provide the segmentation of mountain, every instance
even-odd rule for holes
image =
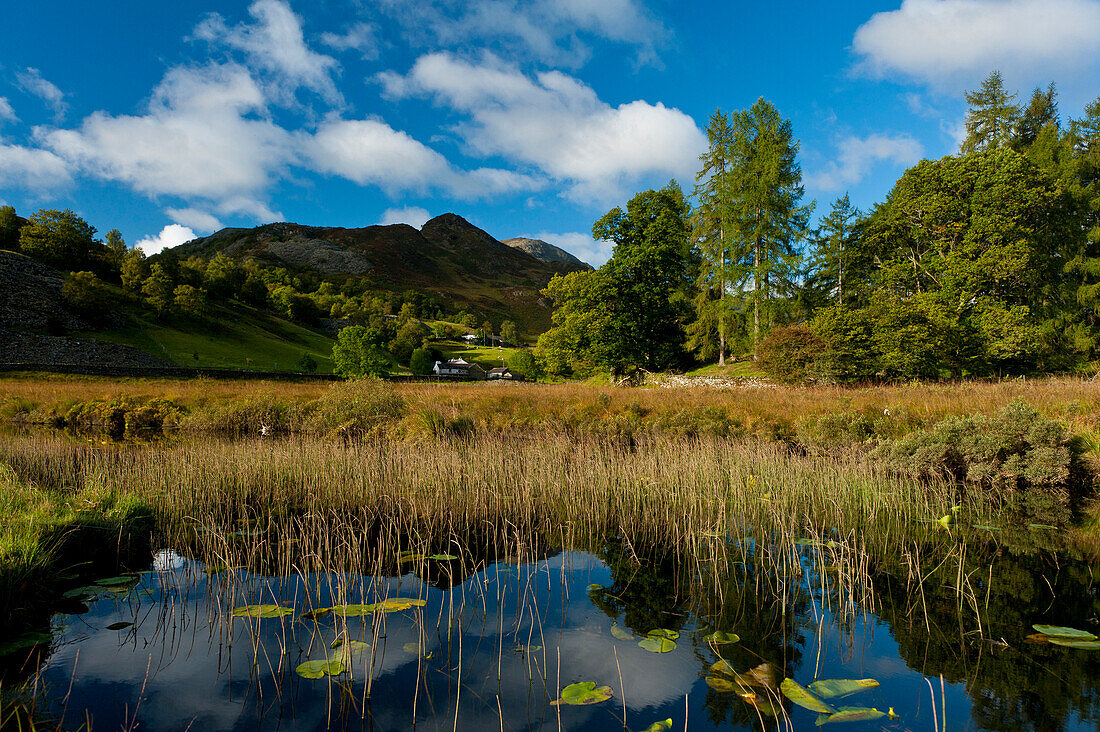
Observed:
[[[194,255],[209,257],[219,253],[242,260],[251,257],[298,272],[311,272],[329,280],[365,279],[370,287],[401,291],[411,289],[431,292],[449,301],[455,310],[470,309],[491,316],[495,322],[510,317],[527,333],[536,334],[549,327],[550,306],[538,292],[556,275],[589,268],[563,252],[567,260],[546,261],[521,248],[506,245],[454,213],[447,213],[429,220],[420,230],[404,224],[370,226],[362,228],[315,227],[291,223],[273,223],[250,229],[224,229],[210,236],[190,241],[169,251],[182,258]]]
[[[539,260],[548,263],[559,263],[576,265],[586,269],[591,269],[591,266],[564,250],[543,240],[519,237],[501,240],[503,244],[525,252]]]

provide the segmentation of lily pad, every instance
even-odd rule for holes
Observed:
[[[656,629],[650,631],[645,639],[639,642],[639,646],[645,650],[655,653],[666,653],[676,649],[676,643],[673,641],[680,636],[678,632],[665,629]]]
[[[660,732],[663,730],[669,730],[672,726],[672,718],[666,718],[668,719],[652,723],[641,732]]]
[[[758,694],[754,692],[748,691],[740,694],[740,698],[748,704],[752,706],[765,716],[778,716],[780,709],[770,696]]]
[[[374,606],[370,604],[353,604],[349,605],[338,605],[328,609],[331,612],[346,617],[362,617],[370,614],[374,612]]]
[[[48,643],[52,638],[51,634],[44,632],[30,632],[17,637],[12,640],[0,645],[0,657],[42,644]]]
[[[1085,640],[1097,640],[1097,636],[1090,632],[1067,627],[1038,624],[1033,624],[1033,629],[1039,633],[1050,636],[1066,639]]]
[[[454,555],[448,554],[434,554],[427,557],[428,559],[436,561],[453,561],[458,559],[458,557]]]
[[[813,682],[809,685],[809,690],[821,699],[828,699],[844,697],[870,688],[879,687],[879,681],[872,679],[840,679],[838,680],[820,680]]]
[[[633,640],[634,636],[616,623],[611,626],[611,635],[615,638],[620,640],[629,641]]]
[[[610,685],[597,687],[595,682],[587,681],[570,684],[562,690],[560,698],[551,702],[552,705],[590,705],[605,701],[611,698],[612,692]]]
[[[829,723],[871,721],[886,716],[886,713],[874,708],[854,707],[841,707],[835,713],[820,716],[816,723],[818,727]]]
[[[244,606],[233,609],[231,613],[233,617],[246,617],[268,619],[282,617],[294,614],[293,608],[269,604],[267,605],[252,605]]]
[[[407,610],[413,607],[421,607],[427,604],[425,600],[408,598],[390,598],[367,606],[371,612],[390,612]]]
[[[104,592],[106,588],[101,586],[83,586],[68,591],[62,594],[62,597],[66,599],[79,599],[92,598]]]
[[[807,709],[824,714],[834,714],[837,710],[833,708],[820,699],[807,689],[790,678],[785,678],[780,686],[780,692],[794,703]]]
[[[312,620],[316,620],[329,614],[334,610],[331,608],[316,608],[306,612],[301,615],[301,619]]]
[[[122,630],[133,626],[135,624],[132,622],[117,622],[106,626],[106,629],[114,631]]]
[[[736,683],[731,679],[719,676],[708,676],[704,679],[707,685],[716,691],[723,693],[730,693],[743,691],[743,687]]]
[[[128,576],[119,576],[96,580],[94,584],[104,587],[129,586],[136,584],[140,581],[140,577]]]
[[[1084,640],[1074,639],[1056,636],[1049,636],[1048,640],[1051,644],[1059,646],[1083,650],[1100,650],[1100,640]]]
[[[296,668],[296,673],[305,678],[312,679],[319,679],[327,675],[334,676],[344,673],[345,665],[340,659],[322,659],[320,660],[308,661],[301,664]]]
[[[403,563],[414,562],[422,560],[426,558],[425,555],[419,554],[405,554],[399,558],[399,563]]]
[[[715,632],[706,636],[704,640],[713,645],[721,645],[734,644],[739,642],[740,638],[737,634],[718,631]]]

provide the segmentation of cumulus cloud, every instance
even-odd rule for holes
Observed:
[[[905,134],[897,135],[873,134],[866,137],[850,136],[842,138],[837,144],[837,158],[821,170],[807,175],[805,181],[807,187],[822,191],[837,191],[860,182],[875,164],[884,161],[907,167],[919,161],[923,155],[923,148],[917,140]]]
[[[141,239],[135,246],[141,249],[148,255],[156,254],[168,248],[174,247],[197,238],[195,232],[190,228],[177,224],[171,224],[164,227],[159,234]]]
[[[227,46],[244,52],[251,66],[272,75],[275,82],[268,91],[273,94],[290,93],[300,86],[314,91],[333,104],[343,104],[343,99],[332,80],[339,67],[333,58],[312,51],[305,43],[301,20],[284,0],[256,0],[249,8],[249,13],[256,23],[228,26],[223,17],[215,13],[210,15],[195,28],[194,36],[199,39]]]
[[[402,132],[377,119],[358,120],[329,120],[322,124],[313,135],[302,137],[303,155],[313,169],[319,172],[338,175],[361,185],[376,185],[392,196],[404,191],[426,192],[430,190],[442,190],[463,198],[472,198],[499,192],[533,190],[541,185],[537,179],[510,171],[484,168],[468,172],[455,169],[444,156]]]
[[[28,189],[40,192],[48,192],[68,186],[73,182],[68,166],[64,160],[50,151],[17,145],[0,144],[0,188],[13,188]]]
[[[124,183],[145,194],[244,201],[238,208],[251,207],[294,156],[292,135],[268,120],[251,116],[265,109],[265,96],[246,69],[233,63],[194,68],[172,68],[154,92],[147,114],[135,116],[95,112],[84,120],[78,129],[36,130],[37,135],[49,149],[95,177]]]
[[[904,0],[900,9],[877,13],[856,30],[852,48],[861,58],[858,69],[876,77],[898,74],[941,87],[972,83],[995,68],[1006,72],[1059,73],[1100,66],[1096,40],[1100,35],[1100,0]]]
[[[38,69],[29,67],[15,76],[19,85],[23,90],[37,97],[53,110],[58,119],[62,118],[67,110],[67,105],[64,99],[64,93],[54,84],[43,77]]]
[[[0,97],[0,121],[6,120],[9,121],[18,121],[18,118],[6,97]]]
[[[379,57],[379,44],[377,27],[369,23],[361,22],[353,25],[342,34],[326,32],[321,35],[321,39],[324,44],[337,51],[358,50],[364,60],[373,60]]]
[[[637,49],[638,63],[657,63],[656,49],[670,34],[637,0],[606,0],[596,3],[585,0],[551,0],[535,3],[512,0],[428,0],[411,4],[402,0],[380,0],[377,6],[399,21],[412,41],[436,47],[464,48],[473,43],[551,64],[570,67],[580,66],[591,56],[591,50],[583,38],[590,36],[632,45]]]
[[[535,239],[540,239],[563,249],[581,260],[597,268],[604,264],[610,257],[614,248],[614,242],[595,241],[590,234],[576,232],[560,233],[541,232],[535,235]]]
[[[390,208],[384,211],[378,222],[379,225],[387,225],[403,223],[419,229],[429,220],[430,216],[429,212],[425,208],[412,206],[411,207],[395,208]]]
[[[542,72],[533,79],[490,58],[477,65],[444,53],[423,55],[405,78],[389,72],[379,78],[388,96],[425,95],[468,116],[457,130],[473,153],[488,156],[497,155],[536,167],[551,178],[568,183],[575,198],[603,201],[619,197],[643,177],[691,177],[707,141],[693,119],[679,110],[638,100],[614,107],[600,100],[592,89],[573,77],[557,71]]]
[[[174,222],[195,231],[206,233],[211,233],[223,228],[221,221],[215,216],[208,212],[192,208],[168,208],[165,212]]]

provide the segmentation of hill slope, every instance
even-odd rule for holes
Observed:
[[[503,244],[527,253],[543,262],[552,263],[572,264],[585,269],[591,269],[591,266],[561,248],[542,240],[520,237],[501,240]]]
[[[467,308],[491,315],[496,322],[506,318],[514,319],[523,331],[535,335],[549,326],[550,306],[538,293],[554,275],[588,268],[578,261],[544,261],[521,249],[508,246],[454,213],[447,213],[430,220],[419,230],[404,224],[355,228],[316,227],[290,223],[274,223],[250,229],[224,229],[212,235],[189,242],[171,250],[182,258],[194,255],[210,257],[218,252],[237,259],[252,257],[299,272],[313,272],[328,280],[364,279],[372,287],[399,291],[413,289],[434,293],[450,301],[456,309]]]

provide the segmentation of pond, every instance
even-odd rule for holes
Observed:
[[[909,541],[873,550],[851,537],[812,537],[768,546],[746,537],[712,539],[730,551],[719,561],[696,561],[614,540],[584,551],[537,544],[494,556],[454,546],[401,552],[387,570],[368,575],[349,572],[272,571],[259,562],[249,572],[180,545],[157,552],[149,569],[76,589],[50,623],[51,641],[41,646],[38,669],[43,716],[75,729],[90,720],[95,729],[206,730],[245,729],[502,730],[812,729],[1096,729],[1100,721],[1100,653],[1089,641],[1065,644],[1056,627],[1038,635],[1033,624],[1096,630],[1099,599],[1090,562],[1040,548],[1008,548],[999,538],[973,537],[963,542],[950,528],[935,527]]]

